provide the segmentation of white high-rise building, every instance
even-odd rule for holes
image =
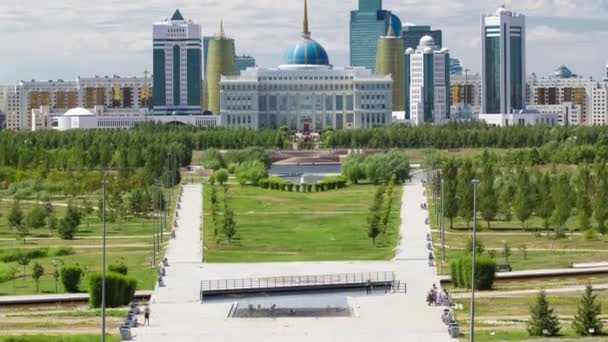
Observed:
[[[515,13],[508,10],[503,6],[498,9],[494,14],[482,15],[481,20],[482,70],[481,74],[482,84],[482,105],[481,112],[489,114],[506,114],[519,112],[526,109],[526,19],[524,15]]]
[[[419,125],[425,123],[434,123],[439,124],[447,122],[450,116],[450,58],[448,49],[441,49],[435,45],[433,38],[429,36],[424,36],[420,41],[419,45],[415,50],[410,48],[406,50],[406,69],[408,73],[407,77],[406,90],[410,105],[409,111],[410,115],[410,123],[413,125]]]
[[[153,70],[154,86],[153,103],[155,115],[178,114],[202,114],[202,41],[201,26],[190,21],[186,21],[180,12],[176,10],[172,17],[164,21],[153,24]]]
[[[96,77],[79,78],[74,81],[55,80],[41,81],[21,81],[18,85],[8,88],[6,124],[7,129],[16,130],[30,130],[32,126],[32,110],[42,107],[48,107],[50,111],[60,112],[79,107],[87,108],[91,110],[97,106],[105,108],[104,112],[109,113],[117,111],[123,113],[128,112],[142,115],[147,113],[150,103],[150,98],[152,86],[151,79],[146,77],[140,78],[136,77],[126,78],[116,76]]]

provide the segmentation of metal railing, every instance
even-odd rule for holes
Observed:
[[[389,283],[393,284],[395,280],[394,272],[374,272],[372,273],[354,273],[332,274],[292,276],[253,278],[206,280],[201,281],[201,292],[225,291],[230,290],[242,290],[284,288],[311,287],[319,286],[320,287],[334,285],[344,285],[346,286],[359,284],[364,285],[371,282],[372,284],[383,283]]]

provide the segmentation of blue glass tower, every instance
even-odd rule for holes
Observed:
[[[382,0],[359,0],[359,6],[358,10],[351,11],[350,28],[350,62],[351,66],[363,66],[375,72],[377,48],[379,37],[384,36],[388,31],[389,25],[393,25],[393,32],[395,36],[401,36],[401,20],[389,11],[382,9]]]

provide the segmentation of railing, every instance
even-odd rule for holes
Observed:
[[[306,288],[319,287],[342,286],[346,287],[359,285],[364,286],[368,284],[374,285],[383,284],[395,285],[395,277],[394,272],[375,272],[373,273],[355,273],[333,274],[293,276],[268,277],[258,278],[225,279],[221,280],[207,280],[201,281],[201,297],[206,293],[262,289],[266,290],[290,288]]]

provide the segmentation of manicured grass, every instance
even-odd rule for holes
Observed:
[[[394,186],[391,216],[386,234],[378,239],[377,246],[373,245],[367,234],[367,219],[369,207],[372,201],[376,187],[372,185],[355,185],[339,190],[317,193],[297,193],[263,189],[252,186],[231,186],[229,188],[230,203],[235,212],[238,229],[238,239],[231,245],[224,241],[218,246],[214,241],[210,210],[210,186],[205,186],[204,207],[204,253],[206,262],[248,262],[362,260],[385,260],[394,257],[399,229],[402,186]],[[220,198],[223,190],[219,190]]]
[[[45,272],[40,281],[40,293],[55,293],[55,280],[53,276],[54,266],[52,262],[56,261],[61,265],[71,265],[78,264],[85,269],[85,276],[81,282],[81,291],[86,293],[86,275],[95,272],[101,271],[102,247],[102,226],[100,220],[95,213],[85,217],[74,240],[63,240],[45,227],[36,231],[32,231],[25,244],[21,240],[16,241],[14,232],[8,224],[7,217],[13,202],[0,201],[0,250],[4,252],[16,249],[23,250],[30,250],[44,248],[73,247],[75,254],[65,256],[49,256],[32,260],[25,270],[15,262],[11,262],[0,265],[0,273],[6,273],[8,268],[15,267],[17,271],[17,279],[0,282],[0,295],[23,295],[36,293],[35,283],[31,276],[31,270],[34,262],[40,263],[44,268]],[[154,230],[154,221],[152,217],[145,218],[139,217],[127,217],[126,220],[119,220],[107,224],[107,265],[121,261],[125,263],[129,270],[129,274],[138,280],[138,290],[154,289],[155,270],[150,267],[150,261],[153,257],[152,244],[152,234]],[[36,204],[23,201],[20,205],[25,214]],[[157,256],[158,263],[170,238],[168,230],[164,236],[163,250]],[[54,209],[58,219],[64,215],[66,208],[56,205]],[[64,293],[61,281],[58,281],[57,292]],[[96,200],[90,199],[92,205],[97,205]],[[174,192],[176,196],[179,192],[179,186]],[[172,218],[168,217],[168,226]],[[65,203],[65,199],[57,201]],[[176,207],[174,202],[172,208]]]
[[[507,298],[476,298],[476,328],[475,341],[516,341],[542,339],[538,337],[532,337],[527,334],[525,323],[529,316],[529,307],[534,301],[535,295]],[[580,338],[571,329],[571,323],[576,312],[578,302],[582,293],[565,293],[558,296],[548,295],[549,302],[560,319],[562,328],[561,335],[555,338],[559,340],[563,339],[567,340]],[[470,299],[458,299],[454,302],[462,306],[462,310],[455,310],[456,318],[460,324],[461,330],[465,332],[465,340],[469,329]],[[608,303],[608,295],[606,291],[598,292],[598,299],[604,308]],[[597,341],[603,340],[600,336]]]
[[[25,335],[23,336],[0,336],[0,342],[96,342],[101,341],[101,336],[88,335],[60,336],[29,335]],[[118,337],[109,335],[105,338],[107,342],[119,342],[122,340]]]

